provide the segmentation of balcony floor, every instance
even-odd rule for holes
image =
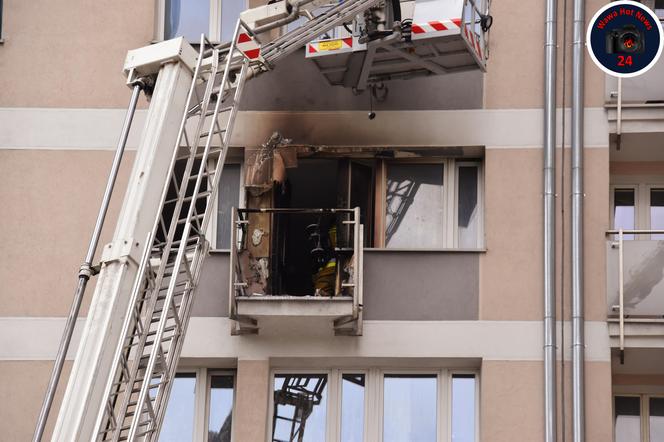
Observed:
[[[237,297],[237,311],[239,315],[251,317],[257,319],[268,317],[313,317],[333,319],[344,316],[353,315],[353,298],[349,296],[326,297],[314,296],[260,296],[254,295],[246,297]]]

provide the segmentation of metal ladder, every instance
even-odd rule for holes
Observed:
[[[244,85],[250,66],[250,61],[241,55],[235,43],[243,24],[238,21],[233,41],[224,58],[219,48],[212,48],[210,57],[205,57],[212,46],[205,36],[201,38],[200,52],[186,103],[187,108],[179,129],[178,140],[171,163],[171,170],[162,194],[161,210],[140,263],[139,272],[131,294],[130,309],[123,325],[122,336],[105,391],[106,403],[97,420],[97,441],[157,440],[164,415],[190,315],[193,295],[198,283],[203,260],[209,248],[205,235],[212,212],[212,206],[227,153]],[[212,147],[212,140],[219,135],[219,147]]]

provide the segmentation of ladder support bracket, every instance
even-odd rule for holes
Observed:
[[[101,263],[104,264],[120,260],[127,257],[137,265],[140,261],[140,256],[141,252],[139,242],[133,239],[122,239],[107,244],[102,251]]]

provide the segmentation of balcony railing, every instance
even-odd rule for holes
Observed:
[[[664,230],[627,230],[619,229],[606,232],[611,237],[607,245],[607,296],[608,316],[610,322],[619,322],[619,348],[621,352],[621,359],[624,353],[625,343],[625,322],[660,322],[664,315],[664,240],[652,239],[656,235],[664,235]]]
[[[258,333],[259,321],[268,318],[273,325],[281,317],[292,326],[292,318],[311,318],[332,319],[335,334],[361,335],[362,310],[363,242],[363,226],[360,222],[360,209],[318,209],[260,208],[256,209],[233,209],[232,216],[229,312],[235,323],[234,334]]]

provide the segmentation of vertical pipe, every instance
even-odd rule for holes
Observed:
[[[584,48],[585,6],[585,0],[574,0],[573,29],[572,106],[572,140],[571,151],[572,173],[572,290],[572,392],[573,442],[581,442],[585,441],[584,358],[585,347],[584,328],[583,228],[583,208],[584,188],[583,184],[584,122]]]
[[[556,307],[555,284],[555,168],[556,132],[556,84],[557,44],[557,0],[547,0],[546,7],[545,39],[544,130],[543,180],[544,192],[544,230],[543,234],[544,252],[544,356],[545,442],[556,442],[557,436],[556,361]]]
[[[92,265],[106,215],[125,148],[128,136],[142,86],[138,84],[133,87],[132,94],[111,168],[93,232],[85,259],[79,270],[78,283],[58,351],[41,410],[38,419],[33,441],[38,442],[42,439],[48,417],[58,385],[65,359],[68,351],[78,315],[88,281],[92,273]]]

